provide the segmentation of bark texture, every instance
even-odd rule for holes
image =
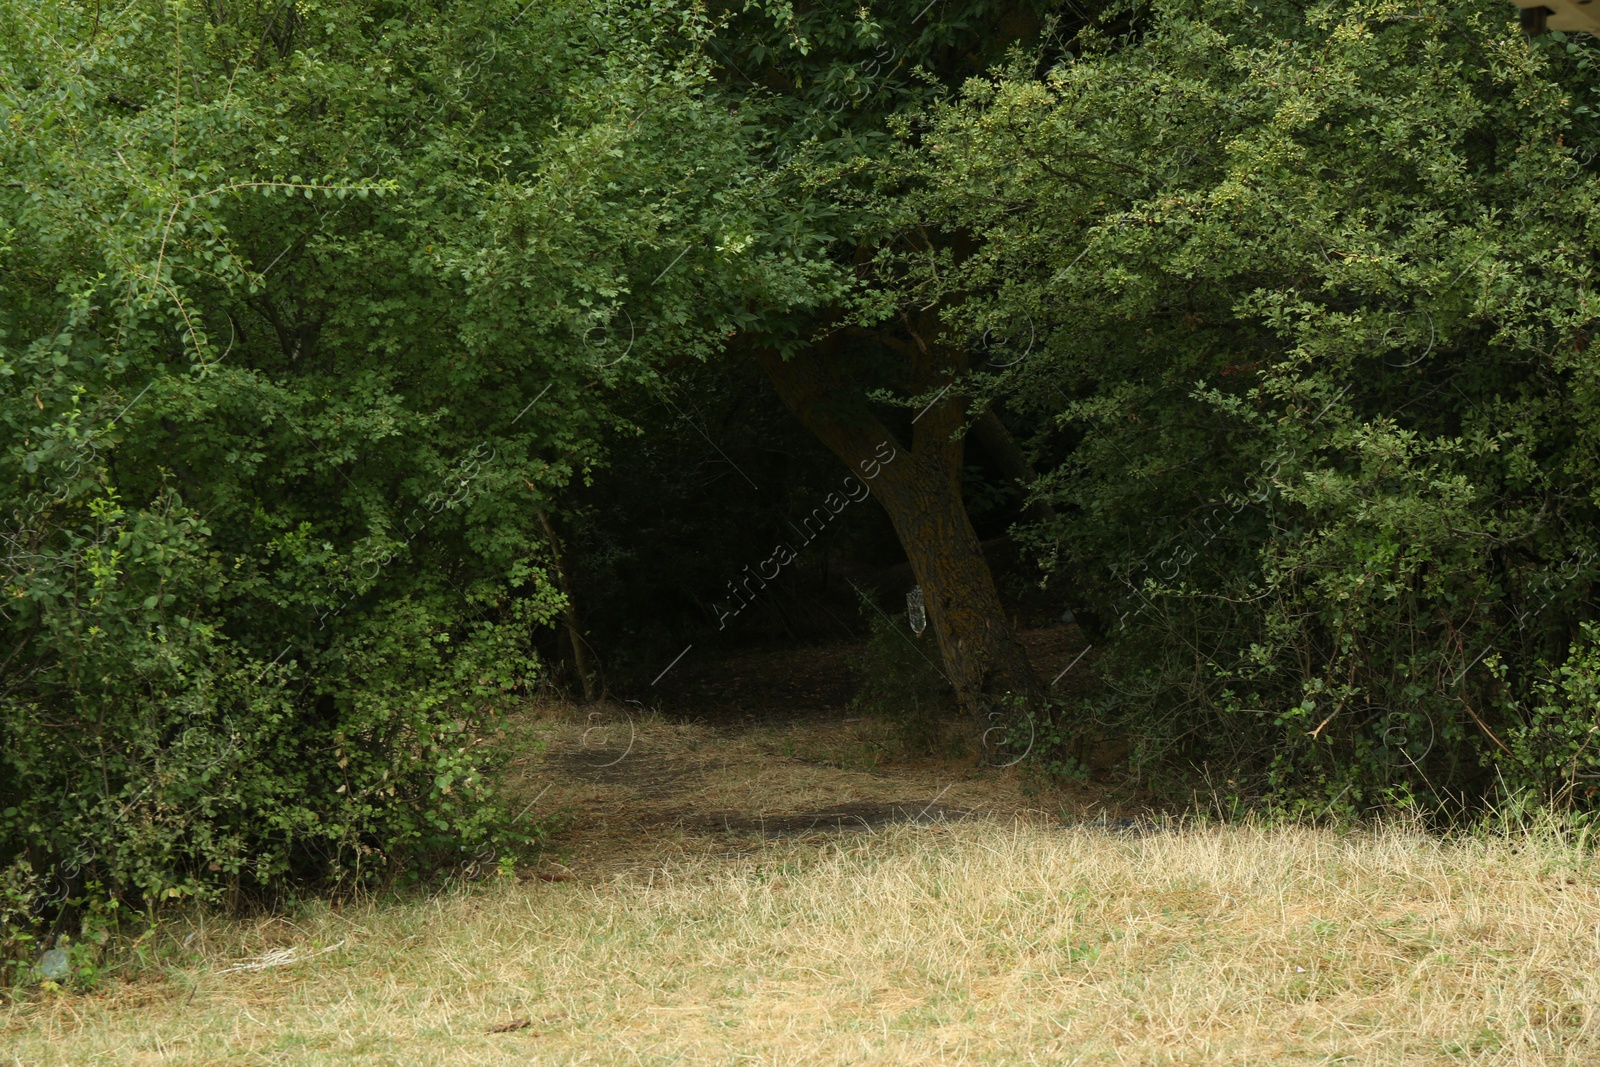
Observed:
[[[915,418],[910,444],[900,440],[869,411],[839,370],[840,353],[823,344],[785,358],[769,350],[756,357],[786,406],[866,484],[888,514],[923,592],[946,672],[960,702],[982,732],[998,724],[1012,700],[1035,706],[1044,691],[1006,615],[967,512],[961,489],[963,407],[948,391],[938,396]],[[911,365],[907,383],[913,392],[939,393],[964,369],[956,356],[919,343],[904,346]]]

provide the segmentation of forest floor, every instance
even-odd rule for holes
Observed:
[[[1116,798],[1105,787],[1043,781],[1017,768],[982,768],[959,723],[945,723],[938,756],[907,754],[906,726],[849,706],[858,685],[852,667],[858,646],[833,645],[813,648],[775,648],[680,664],[663,681],[650,708],[613,702],[586,709],[558,708],[555,720],[537,727],[549,750],[516,759],[507,786],[539,812],[566,812],[573,824],[556,839],[555,860],[577,876],[600,878],[685,858],[748,851],[754,843],[855,831],[871,832],[896,823],[931,824],[976,819],[999,823],[1098,820],[1124,824],[1140,810],[1133,795]],[[1025,635],[1033,660],[1045,665],[1070,663],[1084,645],[1074,629],[1058,628]]]
[[[1591,1064],[1600,1062],[1600,874],[1581,847],[1547,832],[1442,840],[1398,826],[1351,831],[1151,818],[1095,787],[1044,788],[1011,769],[979,769],[971,757],[906,758],[891,724],[850,711],[849,648],[748,653],[681,672],[651,712],[632,705],[532,708],[509,738],[532,745],[514,760],[506,785],[530,820],[563,813],[565,823],[537,864],[503,871],[483,856],[445,891],[402,903],[315,904],[251,923],[195,917],[169,931],[169,962],[86,995],[37,995],[0,1008],[0,1064],[910,1064]],[[1076,653],[1068,633],[1033,634],[1034,658],[1045,668]]]

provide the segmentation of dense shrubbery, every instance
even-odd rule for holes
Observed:
[[[530,634],[561,608],[538,513],[601,458],[616,386],[649,380],[656,355],[703,356],[748,299],[786,300],[762,274],[737,172],[748,151],[736,118],[710,100],[693,12],[600,3],[452,5],[355,0],[310,4],[128,4],[114,16],[92,4],[7,2],[0,37],[0,382],[0,483],[8,486],[0,640],[0,870],[6,871],[6,918],[72,915],[62,901],[145,910],[166,899],[275,892],[287,882],[385,879],[417,855],[465,850],[504,830],[486,778],[495,713],[539,677]],[[627,345],[607,345],[626,312],[651,327]]]
[[[1587,740],[1597,723],[1588,677],[1596,515],[1594,306],[1600,210],[1593,158],[1591,43],[1527,42],[1500,5],[1356,3],[1321,6],[1163,3],[1136,17],[1136,44],[1083,35],[1080,55],[1037,76],[1025,65],[969,86],[963,100],[939,112],[906,158],[921,184],[918,209],[980,240],[973,257],[926,283],[978,294],[955,317],[969,327],[1037,338],[1028,360],[989,373],[985,392],[1049,422],[1036,443],[1042,456],[1063,456],[1037,486],[1061,516],[1028,532],[1054,581],[1070,583],[1110,649],[1100,663],[1108,694],[1087,711],[1086,727],[1111,727],[1133,739],[1135,765],[1148,776],[1187,779],[1206,767],[1239,789],[1313,812],[1417,801],[1450,808],[1525,788],[1564,802],[1592,798]]]

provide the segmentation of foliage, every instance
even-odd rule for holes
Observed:
[[[46,882],[39,914],[65,924],[105,899],[146,914],[163,900],[275,891],[290,878],[367,882],[427,853],[470,851],[504,830],[488,782],[495,715],[539,676],[530,637],[561,608],[536,512],[603,459],[616,389],[652,385],[662,356],[703,358],[760,302],[781,309],[811,283],[771,254],[755,224],[746,131],[712,95],[699,16],[671,4],[331,2],[99,5],[7,0],[0,42],[0,271],[0,483],[8,486],[0,697],[0,869]]]
[[[1596,744],[1600,729],[1600,630],[1592,623],[1583,623],[1580,640],[1573,643],[1566,659],[1554,667],[1542,664],[1526,711],[1518,704],[1505,709],[1511,724],[1507,731],[1508,758],[1504,761],[1513,772],[1512,780],[1520,790],[1532,791],[1539,805],[1566,811],[1575,806],[1592,807],[1600,786],[1600,754]],[[1498,660],[1488,668],[1502,678],[1509,672]]]
[[[1035,447],[1063,457],[1037,488],[1060,515],[1030,532],[1047,569],[1096,615],[1113,646],[1101,663],[1111,695],[1087,710],[1134,740],[1136,765],[1154,777],[1223,768],[1312,811],[1386,803],[1459,804],[1537,766],[1512,757],[1503,734],[1533,728],[1532,700],[1589,603],[1594,519],[1592,296],[1597,191],[1571,105],[1586,76],[1559,46],[1529,45],[1500,5],[1247,5],[1159,3],[1142,17],[1132,40],[1080,34],[1078,55],[1038,76],[1021,60],[913,126],[892,181],[920,183],[911,211],[974,234],[978,247],[956,269],[915,275],[922,290],[973,293],[949,319],[960,327],[1036,338],[1030,357],[975,377],[970,393],[1026,407],[1055,423]]]
[[[1103,690],[1073,712],[1037,706],[1008,723],[1007,745],[1075,774],[1074,741],[1122,734],[1143,777],[1175,788],[1202,774],[1306,814],[1389,805],[1466,806],[1509,795],[1593,808],[1600,417],[1593,300],[1600,216],[1600,44],[1523,38],[1502,2],[1160,0],[1061,19],[1027,2],[732,4],[398,0],[135,0],[114,13],[78,0],[0,0],[0,485],[7,486],[0,610],[0,955],[20,959],[54,934],[94,935],[172,899],[231,899],[393,878],[420,859],[496,855],[515,842],[489,787],[499,713],[547,675],[537,647],[566,605],[546,530],[569,530],[566,557],[623,674],[647,677],[733,576],[830,477],[833,461],[783,430],[773,396],[751,384],[749,356],[810,349],[845,394],[825,398],[901,434],[948,397],[1032,434],[1033,496],[1023,537],[1100,644]],[[891,710],[914,748],[934,745],[945,688],[900,625],[874,617],[859,706]],[[1014,457],[952,464],[969,511],[991,528],[1018,514]],[[819,557],[783,576],[797,605],[836,549],[861,563],[884,528],[855,513]]]

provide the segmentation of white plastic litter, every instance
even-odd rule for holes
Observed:
[[[927,621],[924,599],[922,591],[919,584],[907,594],[907,611],[910,627],[914,633],[920,635],[926,629]]]
[[[67,977],[70,967],[70,963],[67,951],[62,948],[53,948],[43,953],[37,964],[37,969],[40,976],[43,980],[59,981]]]
[[[221,969],[217,973],[222,974],[261,970],[294,964],[310,958],[331,952],[343,946],[345,942],[341,941],[315,952],[303,953],[297,946],[271,951],[259,957]]]

